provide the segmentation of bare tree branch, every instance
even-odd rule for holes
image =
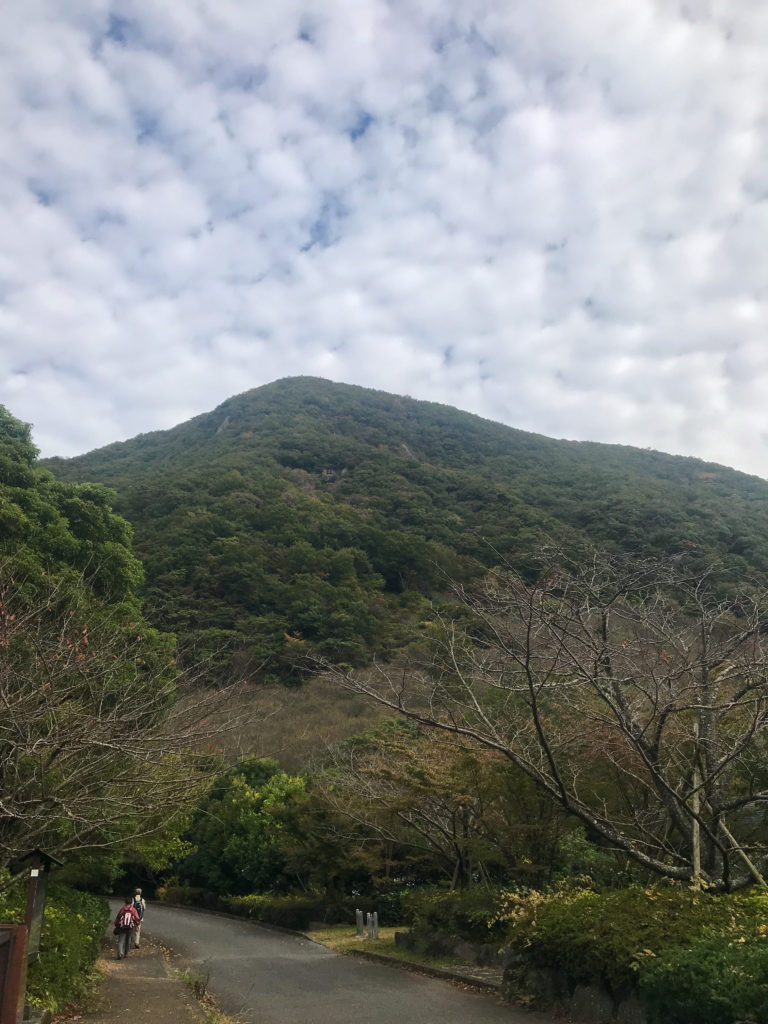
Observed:
[[[348,673],[325,666],[343,684],[424,725],[464,737],[506,756],[567,812],[576,816],[608,845],[656,873],[679,879],[691,878],[699,834],[705,879],[716,888],[732,888],[761,876],[768,854],[764,805],[768,799],[768,771],[762,768],[768,718],[768,652],[765,647],[767,596],[755,586],[724,599],[716,594],[713,574],[689,575],[679,565],[594,554],[583,564],[575,565],[560,552],[543,562],[533,584],[507,565],[491,572],[479,594],[453,588],[466,613],[453,622],[436,611],[427,656],[394,679],[381,666],[373,673]],[[734,874],[734,866],[751,865],[747,873]]]

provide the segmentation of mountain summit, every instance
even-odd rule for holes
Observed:
[[[402,642],[414,622],[446,591],[446,578],[469,580],[503,558],[519,565],[540,545],[553,543],[571,548],[587,544],[656,557],[686,556],[694,567],[716,560],[728,577],[768,572],[768,482],[700,460],[622,446],[556,440],[514,429],[446,406],[310,377],[286,378],[231,398],[212,410],[172,429],[142,435],[69,460],[48,460],[47,465],[61,478],[102,482],[116,490],[115,508],[134,525],[135,549],[146,565],[147,614],[198,650],[227,652],[225,660],[233,671],[258,666],[282,679],[293,671],[297,652],[309,645],[328,656],[358,665]]]

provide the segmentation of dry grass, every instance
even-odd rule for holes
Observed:
[[[374,726],[382,717],[381,708],[360,695],[347,691],[328,678],[316,677],[299,687],[245,685],[234,695],[229,710],[233,725],[216,738],[216,744],[228,759],[246,755],[275,758],[285,771],[299,771],[331,745]]]
[[[187,969],[182,972],[174,971],[174,975],[186,984],[198,1002],[209,1024],[240,1024],[239,1020],[224,1013],[219,1007],[215,999],[207,990],[208,980],[208,974]]]
[[[382,954],[408,963],[447,968],[466,963],[460,958],[450,956],[438,957],[428,956],[402,949],[395,945],[394,932],[403,929],[392,927],[379,927],[379,940],[374,940],[358,936],[355,930],[346,925],[338,925],[304,932],[308,938],[337,952],[347,953],[353,950],[362,950]]]

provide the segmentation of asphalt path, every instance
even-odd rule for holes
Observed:
[[[173,951],[175,966],[188,967],[208,976],[208,989],[225,1012],[244,1024],[445,1024],[452,1021],[473,1024],[552,1024],[552,1017],[503,1005],[492,994],[464,990],[448,982],[423,976],[402,969],[339,955],[302,937],[264,928],[249,922],[189,909],[178,909],[149,904],[141,934],[156,939]]]

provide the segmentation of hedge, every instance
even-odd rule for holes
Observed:
[[[507,923],[509,943],[531,964],[564,971],[573,983],[599,983],[618,999],[635,990],[646,1009],[650,1024],[729,1024],[746,1019],[768,1022],[768,895],[762,890],[732,895],[717,895],[669,886],[634,888],[600,894],[590,890],[567,890],[551,893],[508,893],[496,920]]]
[[[646,1008],[650,1024],[729,1024],[741,1021],[768,1022],[768,944],[764,933],[735,939],[719,935],[711,935],[694,941],[689,947],[669,951],[662,957],[646,965],[638,980],[640,998]]]
[[[49,889],[41,934],[39,957],[29,965],[27,984],[27,999],[32,1005],[58,1012],[81,995],[90,970],[99,954],[103,935],[109,918],[109,909],[106,901],[87,894],[81,893],[52,881]],[[17,885],[0,893],[0,920],[11,923],[23,921],[26,902],[26,888]]]
[[[264,923],[306,932],[312,923],[319,922],[326,924],[347,923],[354,926],[356,908],[365,913],[377,911],[380,925],[395,925],[403,923],[400,914],[401,891],[391,891],[375,896],[356,896],[331,899],[322,894],[254,894],[242,896],[218,896],[196,887],[182,885],[173,879],[157,891],[161,902],[199,907],[204,909],[224,911]]]

